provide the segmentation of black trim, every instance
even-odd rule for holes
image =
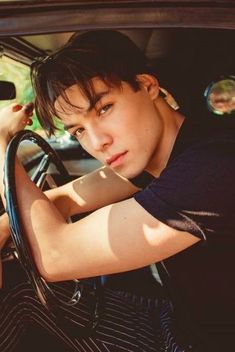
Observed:
[[[44,56],[45,52],[44,51],[37,48],[22,38],[12,37],[7,37],[3,38],[0,38],[0,48],[1,54],[5,55],[13,59],[25,64],[30,65],[33,60],[37,57]]]
[[[235,6],[234,1],[126,1],[79,1],[27,2],[10,2],[0,4],[0,18],[1,22],[0,31],[0,36],[5,36],[35,34],[41,34],[91,29],[108,28],[167,28],[171,27],[178,28],[182,27],[191,28],[210,28],[235,29]]]

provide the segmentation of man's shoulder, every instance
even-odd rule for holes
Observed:
[[[182,135],[177,142],[175,147],[169,160],[168,167],[172,164],[180,163],[184,162],[190,165],[194,163],[195,161],[203,163],[209,160],[213,161],[222,157],[227,157],[228,159],[235,157],[235,130],[229,128],[229,126],[222,124],[207,124],[204,129],[203,129],[201,124],[194,124],[187,126]]]

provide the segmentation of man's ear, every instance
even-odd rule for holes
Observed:
[[[154,100],[158,97],[159,93],[159,85],[158,81],[155,76],[148,74],[138,74],[136,77],[136,78],[139,83],[141,87],[141,88],[146,90],[150,96],[151,99]]]

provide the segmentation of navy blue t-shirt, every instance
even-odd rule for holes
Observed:
[[[233,335],[235,336],[235,187],[235,135],[233,131],[222,124],[212,122],[204,126],[200,123],[193,123],[186,120],[183,124],[178,135],[170,158],[166,167],[162,172],[159,178],[155,178],[148,186],[134,196],[136,201],[157,219],[173,228],[191,233],[202,240],[197,244],[165,260],[164,264],[170,276],[171,290],[170,294],[174,304],[177,319],[177,324],[187,331],[192,341],[195,341],[195,351],[224,351],[228,348],[235,347],[235,341],[233,344]]]

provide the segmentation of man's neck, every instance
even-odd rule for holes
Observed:
[[[156,177],[159,177],[162,171],[163,171],[167,164],[174,146],[177,136],[185,118],[183,115],[176,111],[170,109],[170,114],[169,111],[164,116],[164,129],[161,141],[151,160],[146,169],[146,171]]]

